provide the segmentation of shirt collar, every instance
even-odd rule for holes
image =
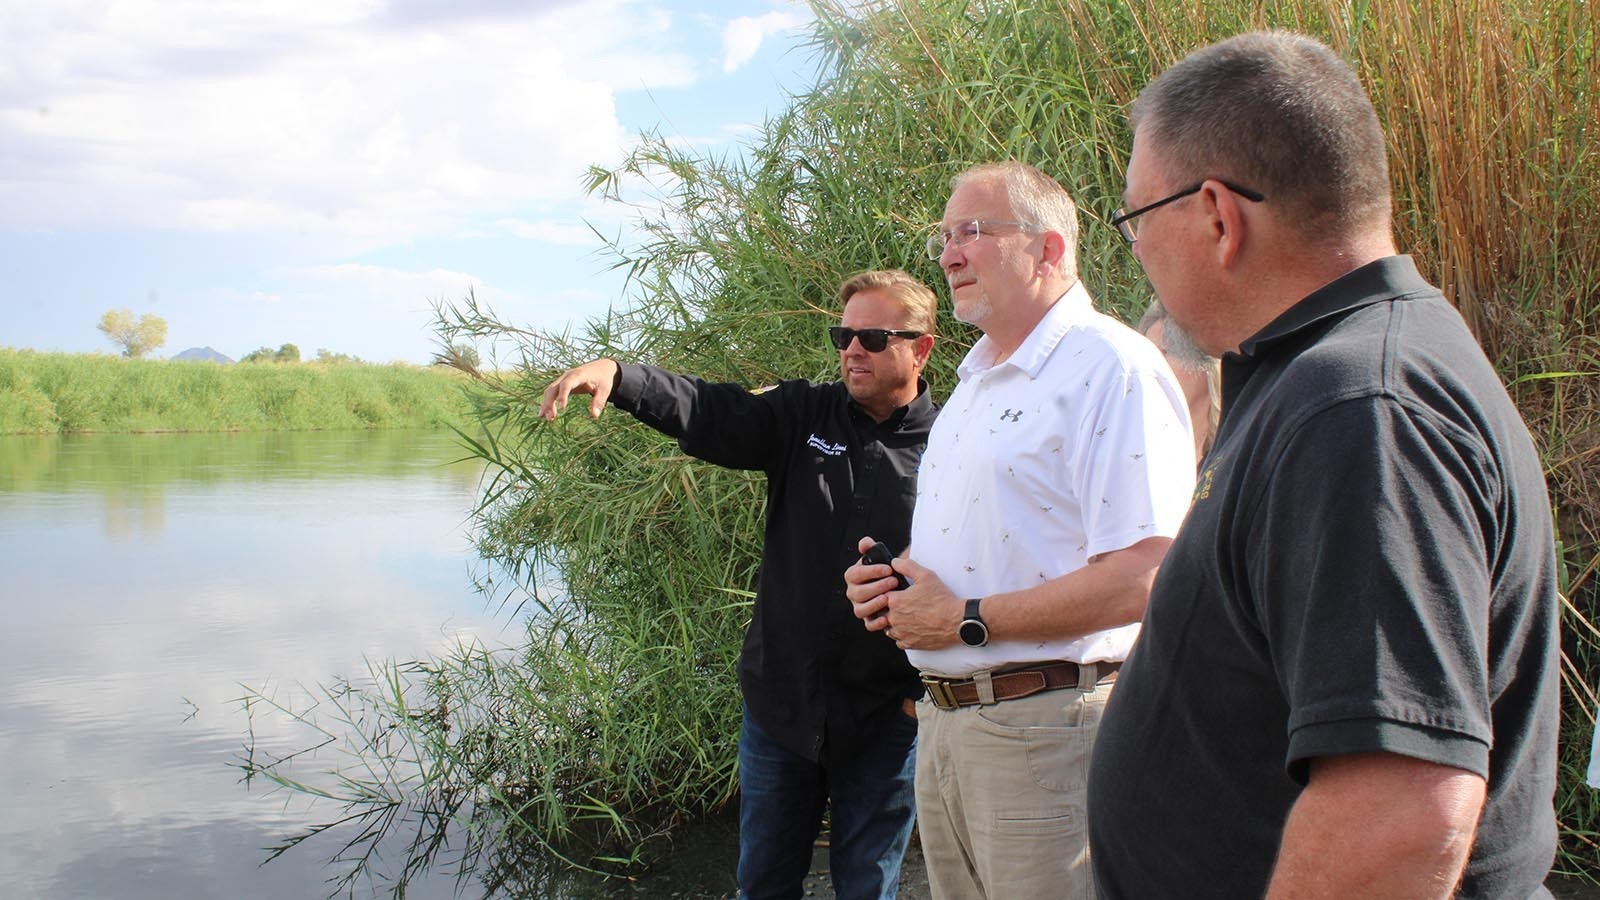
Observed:
[[[1010,365],[1023,371],[1031,378],[1036,378],[1064,336],[1074,327],[1084,322],[1094,312],[1091,298],[1081,281],[1076,281],[1045,313],[1021,344],[1002,365]],[[958,377],[963,380],[992,368],[996,349],[989,337],[985,334],[976,342],[963,359],[957,370]]]
[[[1336,279],[1306,297],[1285,311],[1254,335],[1241,343],[1238,355],[1252,361],[1270,354],[1275,347],[1328,319],[1340,317],[1366,306],[1411,295],[1431,294],[1437,291],[1419,274],[1410,255],[1396,255],[1375,260]]]
[[[846,398],[852,415],[860,422],[873,427],[896,432],[906,426],[915,426],[932,418],[937,411],[928,384],[924,378],[918,377],[918,394],[911,403],[897,408],[881,423],[876,422],[849,394],[842,382],[838,383]]]

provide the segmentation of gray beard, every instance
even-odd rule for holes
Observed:
[[[982,321],[988,318],[993,312],[992,304],[986,293],[980,292],[979,297],[971,301],[964,312],[953,304],[953,312],[957,320],[970,325],[980,325]]]
[[[1162,344],[1171,361],[1191,371],[1203,372],[1215,359],[1198,346],[1193,337],[1168,315],[1162,321]]]

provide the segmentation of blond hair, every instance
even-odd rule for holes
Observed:
[[[905,271],[892,269],[864,271],[854,274],[843,281],[838,290],[838,300],[842,310],[853,296],[861,291],[874,289],[886,292],[902,309],[906,314],[905,329],[935,335],[938,303],[936,296],[924,283]]]

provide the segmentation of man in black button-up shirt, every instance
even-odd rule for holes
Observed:
[[[540,415],[553,420],[573,393],[591,395],[590,414],[597,417],[608,401],[677,441],[686,453],[724,467],[765,471],[768,481],[765,543],[752,619],[741,654],[740,679],[745,709],[740,743],[741,845],[738,877],[741,897],[799,897],[825,804],[832,801],[830,866],[838,898],[892,898],[912,825],[915,723],[908,713],[922,686],[904,654],[886,636],[860,628],[844,595],[843,571],[858,559],[857,539],[873,534],[900,551],[907,543],[918,465],[936,410],[921,374],[933,345],[937,299],[927,287],[902,271],[875,271],[855,275],[840,285],[841,321],[829,334],[840,353],[841,381],[816,385],[797,379],[756,391],[602,358],[571,369],[546,389]]]

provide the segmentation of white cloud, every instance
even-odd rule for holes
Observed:
[[[105,349],[92,323],[105,307],[142,297],[169,321],[171,348],[208,345],[236,356],[254,347],[290,342],[383,360],[425,361],[433,352],[431,300],[458,300],[469,288],[515,324],[557,330],[603,312],[623,297],[625,277],[605,250],[605,238],[637,246],[636,215],[650,216],[666,173],[621,177],[624,203],[583,192],[587,167],[619,165],[639,130],[704,151],[740,144],[779,100],[762,94],[767,81],[781,83],[792,56],[759,77],[754,71],[787,36],[773,30],[801,19],[804,8],[771,0],[737,0],[712,7],[665,0],[110,0],[0,0],[0,264],[13,275],[17,326],[6,342],[67,352]],[[731,31],[741,31],[742,72],[730,77],[719,72]],[[752,15],[730,31],[729,17],[740,10]]]
[[[599,240],[594,230],[582,222],[545,220],[535,221],[520,219],[501,219],[492,224],[515,237],[563,246],[595,247]]]
[[[753,58],[766,38],[789,29],[798,27],[809,21],[806,17],[790,12],[773,11],[758,17],[743,16],[735,18],[728,23],[724,31],[723,44],[724,48],[723,71],[728,74],[736,71]]]
[[[569,195],[586,165],[619,157],[626,136],[616,117],[614,90],[687,85],[696,77],[689,57],[665,50],[671,17],[625,0],[607,0],[520,14],[441,14],[421,24],[394,24],[367,0],[258,4],[105,0],[72,4],[18,4],[19,20],[0,43],[0,226],[13,228],[142,227],[229,230],[275,230],[395,241],[532,201]]]
[[[435,303],[454,304],[471,292],[480,304],[511,325],[543,328],[556,327],[562,322],[602,314],[616,297],[615,277],[599,276],[592,280],[600,289],[584,287],[552,287],[534,294],[511,291],[465,272],[442,269],[415,271],[363,264],[339,264],[286,269],[282,272],[284,293],[294,298],[289,311],[309,327],[337,309],[339,315],[364,322],[361,337],[338,349],[378,361],[387,358],[369,346],[410,347],[405,357],[417,362],[437,347],[432,327]]]
[[[302,267],[288,270],[287,274],[315,281],[335,283],[342,289],[375,296],[392,295],[418,297],[442,294],[454,295],[474,286],[476,279],[467,273],[438,269],[427,271],[409,271],[364,264],[337,264],[333,265]]]

